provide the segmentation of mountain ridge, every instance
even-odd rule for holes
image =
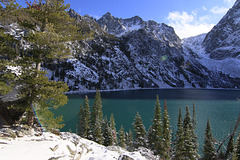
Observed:
[[[209,54],[212,59],[217,59],[221,60],[226,58],[231,57],[235,58],[240,57],[240,39],[240,1],[238,0],[237,0],[233,6],[219,22],[218,24],[214,26],[212,30],[206,35],[206,37],[203,42],[203,46],[205,47],[206,54]]]
[[[99,89],[104,90],[125,89],[148,88],[172,88],[176,87],[181,88],[240,88],[240,76],[237,71],[240,69],[238,57],[234,56],[225,55],[220,57],[214,52],[219,48],[213,49],[208,52],[208,43],[213,42],[210,38],[214,36],[210,36],[214,30],[210,31],[207,35],[181,40],[175,32],[173,28],[163,23],[159,23],[152,21],[144,21],[141,17],[137,16],[125,19],[114,17],[108,12],[97,20],[88,15],[82,16],[70,9],[69,14],[92,31],[94,32],[92,40],[86,40],[69,44],[72,48],[73,58],[66,61],[44,66],[48,73],[48,77],[54,80],[62,80],[68,83],[70,87],[70,91],[82,91]],[[232,13],[232,10],[236,10],[236,5],[240,4],[238,0],[228,14]],[[230,16],[234,19],[238,19],[239,17]],[[240,46],[237,44],[236,49]]]

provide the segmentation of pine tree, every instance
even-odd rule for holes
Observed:
[[[193,102],[193,115],[192,122],[194,130],[198,127],[196,127],[197,124],[196,117],[195,104]]]
[[[45,123],[49,117],[49,112],[50,112],[49,108],[50,106],[55,109],[66,104],[68,99],[66,95],[64,94],[68,89],[68,85],[62,82],[50,81],[49,80],[45,75],[45,71],[44,73],[38,72],[38,76],[34,75],[31,70],[27,69],[25,69],[29,68],[29,64],[25,63],[24,67],[27,67],[23,69],[21,73],[21,78],[19,78],[19,84],[25,84],[27,85],[20,89],[19,97],[22,97],[22,101],[23,100],[25,105],[23,109],[27,112],[27,125],[32,126],[34,122],[35,114],[40,113],[42,113],[37,115],[39,120],[41,124]],[[47,122],[55,123],[59,120],[54,121],[55,118],[52,118],[52,120]],[[51,124],[45,124],[45,126],[51,126]],[[58,126],[61,127],[61,125]]]
[[[147,133],[148,144],[148,148],[152,150],[153,150],[153,146],[154,142],[152,138],[153,138],[153,132],[152,125],[150,125],[150,126]]]
[[[234,156],[234,160],[239,160],[240,158],[240,135],[239,133],[237,140],[236,139],[236,144]]]
[[[207,125],[205,131],[204,147],[203,155],[204,153],[203,159],[206,160],[211,160],[215,158],[216,156],[216,152],[213,139],[212,134],[210,123],[209,118],[207,121]]]
[[[134,150],[134,142],[133,135],[131,130],[128,131],[130,132],[126,132],[126,142],[127,150],[131,152],[132,151]]]
[[[162,126],[161,111],[159,99],[158,94],[156,97],[156,103],[154,112],[154,116],[153,123],[151,127],[151,132],[149,134],[150,137],[149,142],[150,148],[155,152],[153,153],[158,154],[162,155],[163,153],[163,145],[162,136],[163,138],[162,131]]]
[[[67,97],[64,93],[68,91],[68,87],[65,83],[61,82],[49,81],[45,74],[47,73],[41,70],[41,65],[48,59],[52,59],[67,58],[70,54],[70,50],[66,47],[65,42],[77,39],[79,40],[83,38],[80,26],[76,25],[76,21],[69,16],[66,10],[69,8],[69,4],[65,4],[63,0],[49,0],[45,1],[39,0],[41,1],[36,1],[31,4],[27,0],[28,8],[17,8],[17,14],[14,15],[14,18],[20,26],[29,31],[22,38],[31,45],[30,47],[23,49],[23,47],[14,47],[16,56],[8,62],[10,66],[15,66],[21,69],[21,74],[14,77],[14,84],[12,85],[9,80],[7,82],[2,80],[2,76],[0,76],[0,84],[4,86],[4,88],[0,90],[0,92],[6,93],[10,91],[10,87],[15,84],[19,85],[19,97],[26,103],[20,108],[27,112],[28,119],[27,122],[29,126],[33,126],[35,115],[36,112],[41,112],[41,120],[49,118],[49,111],[47,111],[49,107],[57,108],[66,104],[67,102]],[[4,68],[0,73],[7,73],[7,68]],[[0,14],[1,18],[9,14]],[[49,122],[55,123],[54,118]],[[5,10],[1,4],[1,11]],[[10,6],[10,10],[14,9]],[[13,106],[15,110],[17,107]],[[2,3],[5,1],[0,1]]]
[[[194,133],[197,127],[196,124],[197,126],[196,114],[195,109],[195,105],[193,102],[193,115],[192,119],[193,129],[193,135],[192,133],[193,137],[193,142],[195,146],[194,145],[194,149],[196,150],[197,153],[198,151],[198,145],[199,147],[197,135]],[[199,158],[199,155],[198,156]]]
[[[186,159],[194,160],[198,158],[199,156],[197,151],[195,147],[197,145],[195,144],[194,144],[193,140],[194,134],[195,134],[193,130],[193,126],[188,106],[186,106],[186,112],[183,123],[184,137],[183,135],[184,139],[184,143],[183,147],[184,149],[183,154]]]
[[[84,109],[81,104],[80,108],[79,117],[80,115],[79,122],[79,135],[83,137],[84,138],[90,139],[91,135],[90,130],[90,110],[89,101],[87,96],[85,96],[84,107]]]
[[[90,139],[91,135],[91,127],[90,129],[91,125],[90,122],[91,118],[91,114],[90,110],[89,101],[87,96],[85,96],[84,109],[84,128],[85,132],[84,133],[84,137],[87,137],[85,138]]]
[[[65,125],[66,124],[62,124],[63,120],[63,116],[62,115],[55,117],[53,113],[46,108],[41,108],[37,110],[36,111],[37,116],[38,114],[38,119],[41,123],[42,128],[43,128],[47,131],[49,131],[53,129],[59,129],[64,127]]]
[[[10,35],[5,33],[7,29],[7,28],[3,26],[4,22],[12,16],[14,14],[11,12],[16,12],[17,8],[13,3],[4,3],[4,1],[0,1],[0,20],[1,24],[0,29],[0,74],[0,94],[4,95],[11,91],[12,91],[14,84],[14,80],[16,76],[7,66],[11,66],[11,62],[14,58],[18,56],[18,54],[16,51],[17,48],[19,48],[19,43],[15,38],[14,40],[14,36]],[[4,5],[6,6],[4,9],[2,5]]]
[[[112,141],[111,140],[110,145],[117,145],[118,144],[117,139],[117,132],[115,126],[115,122],[113,114],[111,114],[110,117],[109,125]]]
[[[119,146],[123,148],[126,148],[126,141],[125,132],[122,124],[121,127],[119,131]]]
[[[108,121],[107,117],[104,118],[103,127],[103,133],[104,141],[103,145],[108,146],[110,146],[110,141],[112,141],[111,132]]]
[[[0,3],[0,20],[1,24],[0,29],[0,95],[4,95],[8,93],[13,90],[14,85],[16,84],[15,82],[17,75],[18,74],[13,73],[11,69],[10,69],[12,65],[12,67],[16,67],[18,65],[14,61],[19,55],[20,42],[13,37],[15,36],[6,33],[7,29],[8,31],[7,25],[9,25],[15,22],[16,20],[16,15],[18,15],[19,9],[19,5],[12,0],[5,1],[1,0]]]
[[[221,160],[225,159],[225,155],[223,149],[223,147],[219,148],[221,149],[220,152],[217,157],[219,157],[217,158]]]
[[[84,127],[83,129],[84,124],[83,120],[84,122],[83,118],[84,120],[84,110],[82,106],[82,104],[80,104],[80,107],[78,115],[79,117],[78,116],[77,130],[77,134],[82,137],[83,137]]]
[[[143,124],[141,116],[140,117],[139,113],[138,111],[135,117],[135,119],[133,123],[134,136],[135,140],[134,142],[135,148],[144,147],[148,146],[146,144],[146,133],[144,124]]]
[[[227,144],[227,149],[225,155],[225,159],[231,159],[233,155],[234,151],[234,137],[232,134],[229,139],[228,146]]]
[[[179,160],[183,160],[185,159],[184,154],[184,134],[182,120],[181,108],[179,108],[179,113],[177,127],[178,127],[177,130],[175,142],[175,151],[174,158],[172,159]]]
[[[91,115],[92,113],[91,120],[91,124],[93,139],[94,141],[100,144],[103,144],[104,139],[102,131],[103,117],[102,106],[101,95],[99,90],[97,90],[96,93],[93,106],[92,105],[92,110]]]
[[[93,129],[93,141],[98,142],[96,143],[103,144],[104,143],[104,139],[102,131],[102,126],[103,122],[99,120],[101,119],[97,117],[99,116],[97,116],[95,123],[95,127]]]
[[[94,126],[95,122],[97,117],[100,118],[100,121],[103,121],[103,119],[102,104],[101,95],[99,90],[96,90],[96,93],[93,106],[92,105],[91,120],[92,126]]]
[[[69,5],[64,4],[64,1],[54,0],[49,0],[45,2],[41,1],[35,2],[32,4],[28,3],[28,7],[21,9],[21,13],[18,17],[18,24],[28,29],[29,33],[26,37],[26,40],[31,43],[31,47],[27,48],[27,52],[31,54],[22,55],[22,62],[18,64],[22,65],[22,73],[28,73],[26,74],[21,74],[20,79],[17,83],[23,84],[20,90],[20,96],[25,98],[27,102],[28,120],[28,125],[32,127],[34,120],[34,109],[30,106],[38,104],[39,105],[39,101],[46,101],[50,100],[57,107],[63,105],[67,103],[67,96],[64,94],[68,89],[67,85],[63,83],[58,83],[54,81],[49,82],[45,80],[45,84],[41,86],[37,83],[33,83],[37,81],[40,82],[42,77],[45,76],[45,72],[40,71],[42,63],[47,59],[64,58],[71,54],[70,53],[63,43],[72,39],[72,33],[77,32],[77,28],[73,24],[74,20],[70,18],[66,11],[69,7]],[[65,89],[62,93],[58,88],[61,84]],[[29,65],[23,67],[23,64],[27,61]],[[39,87],[45,87],[49,85],[48,89],[43,89]],[[37,97],[44,97],[43,100]],[[46,93],[48,97],[43,96]],[[28,67],[30,66],[36,66],[34,67]],[[58,93],[56,96],[55,92]]]
[[[164,109],[162,121],[163,123],[162,128],[163,144],[163,155],[161,155],[165,158],[163,159],[170,159],[171,143],[171,133],[170,124],[168,112],[167,105],[167,103],[165,99]]]

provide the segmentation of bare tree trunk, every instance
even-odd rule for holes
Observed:
[[[32,107],[30,111],[28,111],[28,126],[32,127],[34,123],[34,113]]]
[[[239,126],[240,120],[240,112],[237,120],[238,121],[236,121],[234,129],[230,135],[224,140],[223,141],[219,146],[217,150],[217,154],[218,153],[223,145],[227,140],[228,138],[230,142],[231,138],[233,138],[236,133],[237,127]],[[229,148],[227,148],[226,153],[226,155],[225,156],[229,154]]]
[[[41,67],[41,63],[37,63],[36,66],[37,73],[39,70],[40,72]],[[36,77],[38,77],[38,72],[37,75]]]
[[[35,115],[33,106],[34,102],[32,100],[31,104],[30,111],[29,109],[27,116],[28,114],[28,121],[27,119],[28,126],[33,127]],[[40,71],[41,65],[41,63],[37,63],[36,66],[37,73],[39,71]],[[36,74],[36,77],[40,76],[39,75],[39,73]],[[35,87],[37,87],[37,84],[35,84]]]

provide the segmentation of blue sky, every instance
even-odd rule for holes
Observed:
[[[109,11],[113,16],[120,18],[129,18],[137,15],[141,17],[145,21],[149,20],[153,20],[159,23],[164,23],[174,27],[175,31],[180,38],[184,38],[208,32],[226,13],[229,8],[231,8],[236,0],[167,0],[169,1],[161,0],[65,0],[65,2],[70,4],[73,9],[81,15],[87,14],[97,19]],[[17,0],[17,2],[23,4],[26,0]]]

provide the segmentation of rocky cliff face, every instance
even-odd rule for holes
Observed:
[[[240,1],[238,0],[237,0],[234,5],[221,20],[206,36],[206,37],[203,42],[203,46],[205,47],[206,54],[209,54],[211,58],[221,60],[230,57],[236,58],[238,57],[239,59],[240,51]]]
[[[240,1],[238,0],[234,5],[220,21],[209,33],[200,35],[195,37],[191,37],[183,40],[183,44],[184,52],[188,58],[196,60],[200,64],[204,67],[208,74],[209,75],[205,78],[209,80],[207,82],[212,84],[211,87],[219,87],[239,88],[239,81],[240,73],[239,75],[240,65],[240,61],[239,57],[240,51],[240,33]]]
[[[126,19],[117,18],[108,13],[98,20],[96,20],[89,16],[81,16],[70,9],[69,14],[83,24],[90,30],[94,31],[94,37],[90,40],[69,43],[72,49],[74,58],[66,61],[45,65],[45,69],[47,69],[49,78],[56,80],[63,80],[67,82],[71,91],[79,91],[99,88],[103,90],[141,88],[169,88],[173,87],[198,88],[240,88],[240,75],[237,70],[240,69],[238,61],[226,59],[226,57],[237,57],[239,45],[238,34],[232,39],[230,38],[234,36],[223,37],[231,34],[234,35],[239,32],[239,16],[236,8],[240,5],[238,0],[233,8],[228,13],[210,33],[196,37],[189,38],[182,41],[175,33],[173,28],[162,23],[160,24],[153,21],[144,21],[138,16]],[[232,26],[232,29],[225,32],[224,26]],[[232,46],[231,50],[223,50]],[[222,34],[217,34],[221,28]],[[217,35],[222,38],[216,38]],[[228,42],[227,44],[223,40]]]

